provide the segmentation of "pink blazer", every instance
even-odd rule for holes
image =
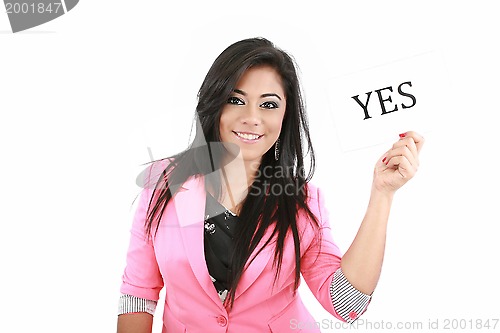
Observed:
[[[316,321],[307,310],[298,293],[293,297],[295,255],[292,236],[286,238],[281,273],[277,282],[273,287],[273,246],[267,246],[245,270],[236,291],[233,308],[229,311],[223,305],[210,278],[204,256],[204,217],[206,196],[203,176],[189,178],[169,203],[164,213],[156,238],[145,240],[144,223],[147,209],[152,190],[147,188],[142,191],[133,222],[126,266],[120,292],[152,300],[158,300],[160,289],[166,288],[162,332],[228,332],[241,333],[284,332],[300,332],[299,327],[308,327],[307,332],[320,332],[311,328]],[[309,184],[310,197],[308,203],[310,208],[321,224],[321,228],[313,228],[305,215],[300,215],[298,221],[301,255],[301,273],[311,291],[326,310],[339,319],[344,320],[334,311],[329,291],[334,272],[340,267],[341,254],[333,239],[321,191]],[[269,230],[261,242],[259,249],[270,234]],[[321,244],[317,240],[317,233],[321,233],[322,239]]]

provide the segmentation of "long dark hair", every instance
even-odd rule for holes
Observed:
[[[198,93],[198,103],[196,109],[197,124],[195,137],[192,144],[184,151],[170,158],[170,162],[155,181],[155,185],[147,213],[146,226],[147,235],[151,236],[153,227],[156,226],[155,236],[158,229],[162,215],[167,205],[180,186],[190,177],[196,175],[210,175],[204,179],[212,188],[220,190],[220,179],[214,171],[220,169],[224,148],[221,143],[219,124],[222,108],[227,102],[242,74],[251,67],[262,65],[272,66],[281,77],[286,99],[286,108],[280,135],[280,154],[276,161],[274,147],[265,153],[261,160],[259,171],[242,204],[234,239],[234,251],[232,262],[229,293],[226,301],[232,306],[237,285],[244,271],[244,267],[269,227],[274,228],[271,237],[265,241],[266,246],[270,246],[271,241],[275,239],[274,265],[276,269],[274,282],[276,283],[281,269],[285,239],[290,230],[293,238],[295,254],[295,282],[294,287],[296,292],[300,281],[300,241],[297,223],[298,212],[302,210],[310,217],[311,223],[317,227],[318,221],[307,205],[308,192],[306,184],[312,177],[315,167],[315,160],[298,77],[294,60],[285,52],[263,38],[253,38],[239,41],[226,48],[216,59],[207,74]],[[310,159],[309,171],[305,173],[304,158],[308,154]],[[286,194],[271,190],[274,188],[287,189]],[[274,170],[279,172],[269,172],[269,167]]]

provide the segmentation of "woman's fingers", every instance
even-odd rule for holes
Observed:
[[[406,146],[414,156],[418,156],[419,152],[419,151],[415,142],[413,138],[411,137],[407,137],[409,138],[402,138],[393,144],[392,150],[400,147],[404,147]]]
[[[410,162],[406,156],[396,156],[392,158],[391,158],[387,164],[387,168],[396,170],[400,174],[402,178],[412,178],[415,174],[417,170],[418,167],[416,167]]]
[[[409,131],[400,135],[400,139],[384,154],[382,159],[378,161],[375,170],[375,187],[382,190],[396,191],[415,175],[419,167],[419,154],[424,142],[424,138],[416,132]]]
[[[387,155],[383,161],[387,165],[391,165],[393,166],[399,164],[395,161],[400,161],[400,159],[393,160],[397,157],[405,157],[413,167],[418,168],[419,164],[418,154],[415,154],[414,151],[417,148],[406,145],[403,145],[392,149],[388,151]],[[392,165],[391,163],[392,160]]]
[[[417,152],[421,152],[420,151],[425,141],[425,139],[421,135],[416,132],[412,131],[410,131],[400,134],[400,137],[402,140],[410,138],[413,139],[417,149]]]
[[[388,151],[382,161],[385,164],[386,168],[392,169],[399,173],[402,178],[410,178],[414,176],[419,166],[419,152],[424,142],[424,138],[413,130],[399,135],[401,139],[394,143],[392,148]]]
[[[387,152],[383,161],[387,166],[391,158],[398,156],[406,156],[411,165],[418,169],[419,162],[419,158],[418,156],[421,148],[424,142],[424,138],[416,132],[410,131],[399,135],[401,139],[394,143],[392,148]]]

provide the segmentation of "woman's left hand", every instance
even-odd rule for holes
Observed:
[[[388,193],[393,193],[401,187],[416,174],[419,166],[419,154],[424,142],[424,138],[416,132],[410,131],[399,135],[400,139],[380,158],[375,167],[374,173],[373,186],[375,190]]]

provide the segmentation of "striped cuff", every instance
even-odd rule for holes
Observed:
[[[353,323],[359,316],[365,312],[372,296],[361,292],[351,285],[342,272],[340,267],[334,274],[330,287],[330,295],[334,308],[338,315],[348,323]]]
[[[126,294],[122,294],[119,299],[118,311],[118,315],[129,313],[145,312],[154,315],[155,310],[157,305],[157,301],[150,300]]]

